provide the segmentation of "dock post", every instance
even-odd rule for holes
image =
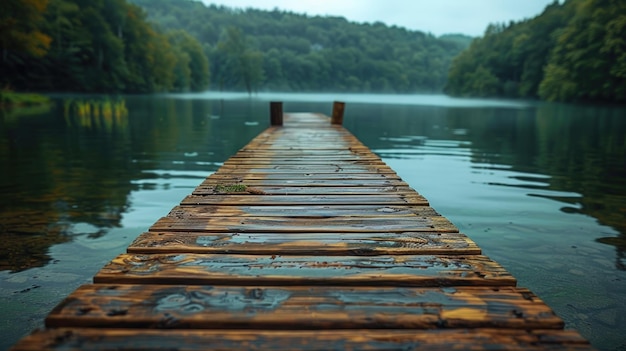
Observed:
[[[333,108],[331,120],[331,124],[333,124],[342,125],[345,106],[344,102],[335,101],[333,104]]]
[[[270,102],[270,118],[271,126],[282,126],[283,124],[283,111],[282,102]]]

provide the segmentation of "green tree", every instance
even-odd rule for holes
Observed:
[[[201,91],[208,88],[209,80],[209,62],[200,43],[195,38],[185,31],[181,30],[176,30],[168,33],[169,41],[179,59],[177,63],[176,74],[178,83],[175,83],[175,87],[179,90],[184,90]]]
[[[227,84],[231,87],[241,84],[245,87],[246,91],[250,94],[258,89],[259,84],[263,78],[263,58],[261,52],[250,48],[250,45],[246,37],[240,29],[235,27],[230,27],[225,30],[217,46],[217,53],[220,64],[220,71],[218,77],[221,87]]]
[[[561,32],[545,72],[545,76],[540,86],[540,97],[549,100],[561,100],[565,101],[576,100],[626,102],[626,3],[618,0],[570,0],[576,7],[575,15]]]

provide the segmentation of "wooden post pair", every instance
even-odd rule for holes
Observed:
[[[283,126],[283,111],[282,102],[270,102],[270,121],[272,126]],[[333,104],[333,109],[331,119],[331,124],[342,125],[343,121],[343,117],[345,108],[345,103],[336,101]]]

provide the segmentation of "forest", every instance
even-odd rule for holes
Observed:
[[[277,10],[235,9],[186,0],[2,0],[0,4],[0,87],[26,91],[118,92],[137,93],[171,91],[233,90],[250,92],[271,90],[276,91],[425,92],[441,92],[446,81],[448,69],[454,57],[469,45],[471,37],[459,35],[436,36],[380,23],[364,24],[350,22],[342,17],[314,17]]]
[[[163,30],[184,29],[203,43],[211,65],[212,88],[229,90],[245,88],[249,90],[385,92],[440,92],[446,82],[448,69],[453,58],[470,44],[471,37],[452,35],[437,38],[430,34],[387,25],[382,23],[364,24],[350,22],[342,17],[314,17],[277,10],[234,9],[215,5],[206,6],[200,2],[175,0],[130,0],[146,9],[149,19]]]
[[[0,87],[6,90],[35,91],[41,92],[58,91],[85,92],[119,92],[140,93],[144,92],[202,90],[206,88],[209,81],[208,60],[199,42],[184,31],[157,32],[147,21],[142,9],[123,0],[1,0],[0,5]]]
[[[550,5],[537,17],[516,23],[489,25],[483,37],[476,39],[468,49],[455,58],[450,69],[445,93],[458,96],[504,97],[541,99],[551,101],[568,101],[622,103],[626,102],[626,2],[622,0],[567,0],[562,3],[556,1]]]

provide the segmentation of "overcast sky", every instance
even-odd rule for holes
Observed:
[[[407,28],[431,33],[435,35],[450,33],[461,33],[473,36],[479,36],[483,34],[488,24],[515,21],[536,16],[554,0],[214,0],[202,0],[202,2],[239,8],[254,8],[271,10],[275,8],[302,14],[342,16],[351,21],[372,23],[378,21]]]

